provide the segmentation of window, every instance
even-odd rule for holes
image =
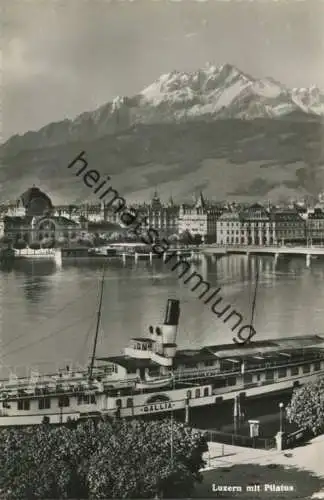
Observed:
[[[265,376],[266,380],[273,380],[274,378],[274,372],[271,370],[266,370]]]
[[[310,371],[310,365],[304,365],[303,368],[303,373],[309,373]]]
[[[209,395],[209,388],[207,387],[205,387],[203,391],[203,396],[205,397]]]
[[[198,398],[200,397],[200,389],[196,389],[195,392],[195,397]]]
[[[187,392],[187,396],[185,396],[189,399],[191,399],[192,395],[191,390],[188,390]]]
[[[90,401],[89,395],[85,394],[78,397],[78,404],[85,404],[89,404],[89,399]],[[79,402],[80,399],[80,403]]]
[[[131,398],[127,398],[127,402],[126,405],[128,408],[133,406],[133,399]]]
[[[245,374],[244,377],[244,383],[252,383],[253,378],[252,375],[253,374]]]
[[[121,408],[122,404],[122,400],[121,399],[117,399],[116,402],[116,404],[117,408]]]
[[[51,405],[51,401],[50,398],[40,398],[38,402],[38,406],[40,410],[43,409],[50,409]]]
[[[209,366],[213,366],[214,364],[214,360],[206,360],[205,362],[205,366],[207,367]]]
[[[23,400],[18,400],[17,409],[19,410],[23,410],[27,411],[30,410],[30,401],[29,399],[25,399]]]
[[[314,371],[319,371],[320,369],[320,362],[315,362],[314,365]]]
[[[279,368],[278,371],[278,378],[282,378],[287,376],[287,369],[285,368]]]
[[[294,375],[298,375],[299,373],[299,367],[297,366],[293,367],[291,369],[291,373],[292,377]]]
[[[69,398],[68,396],[60,396],[58,400],[58,406],[61,407],[68,407],[70,405]]]
[[[83,395],[78,395],[77,402],[78,405],[87,404],[94,404],[96,403],[96,399],[94,394],[81,394]]]

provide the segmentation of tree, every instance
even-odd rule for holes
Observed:
[[[129,422],[121,420],[109,427],[103,425],[98,432],[99,446],[95,454],[90,458],[88,480],[92,496],[97,499],[106,498],[151,498],[157,495],[167,497],[187,497],[192,493],[195,482],[202,479],[199,470],[203,466],[202,453],[207,450],[205,438],[197,431],[177,422],[173,422],[173,452],[171,457],[171,424],[169,420],[162,422],[149,422],[134,420]],[[107,468],[107,457],[111,458]],[[118,470],[118,477],[114,476]]]
[[[77,240],[77,244],[81,246],[90,247],[88,248],[93,247],[93,242],[88,239],[78,238]]]
[[[189,231],[187,230],[180,234],[179,238],[179,242],[185,244],[185,245],[189,245],[193,243],[193,237]]]
[[[203,238],[202,240],[202,235],[197,233],[197,234],[194,235],[192,239],[192,244],[197,245],[197,246],[202,244]]]
[[[40,242],[36,241],[32,242],[29,244],[29,248],[32,249],[40,249],[41,247],[41,246]]]
[[[22,239],[18,239],[13,245],[14,248],[17,249],[23,249],[27,247],[27,245],[26,241]]]
[[[310,431],[312,434],[317,435],[324,431],[324,376],[313,382],[310,382],[301,387],[294,390],[291,401],[287,408],[287,415],[290,422],[294,422],[299,428]]]
[[[53,427],[45,423],[39,426],[21,429],[4,429],[0,431],[0,494],[2,499],[75,498],[93,499],[110,498],[152,498],[153,496],[188,497],[193,490],[195,482],[202,479],[199,470],[204,464],[202,454],[206,449],[206,441],[198,431],[177,422],[173,422],[173,452],[171,456],[170,420],[162,422],[149,422],[134,420],[103,421],[96,423],[89,421],[75,425]]]
[[[55,246],[56,248],[67,247],[69,244],[69,239],[65,237],[61,236],[55,240]]]
[[[13,243],[13,239],[11,238],[6,235],[4,235],[0,240],[0,247],[4,246],[8,246],[12,244]]]

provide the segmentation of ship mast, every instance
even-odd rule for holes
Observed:
[[[94,362],[96,353],[97,343],[100,324],[101,314],[103,295],[104,286],[105,270],[105,266],[104,264],[103,269],[100,291],[99,305],[97,315],[97,319],[95,335],[94,340],[93,350],[91,360],[89,371],[89,380],[91,381],[92,379]]]
[[[252,328],[253,327],[257,296],[259,279],[259,261],[257,258],[256,265],[255,282],[254,293],[251,311],[251,320],[250,324]],[[242,418],[242,413],[241,402],[237,394],[234,399],[233,417],[234,423],[234,432],[236,435],[238,424],[238,419]],[[241,366],[241,374],[244,379],[245,364],[243,359]]]
[[[258,289],[259,275],[259,261],[257,258],[256,265],[256,269],[255,284],[253,301],[252,306],[251,316],[251,320],[250,324],[253,328],[254,317],[256,304],[257,293]]]

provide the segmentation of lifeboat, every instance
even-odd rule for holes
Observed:
[[[169,376],[164,377],[154,378],[150,379],[142,380],[136,383],[136,389],[151,389],[163,387],[171,384],[172,382],[172,376],[167,375]]]

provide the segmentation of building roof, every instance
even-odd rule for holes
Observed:
[[[74,226],[76,227],[80,225],[75,221],[62,216],[51,216],[47,218],[50,220],[52,220],[62,226]]]
[[[206,205],[202,192],[200,191],[199,195],[196,199],[195,208],[200,208],[204,209],[206,206]]]
[[[242,219],[247,220],[267,221],[270,219],[269,214],[264,207],[258,204],[254,204],[241,212],[240,215]]]
[[[240,221],[240,216],[239,212],[235,211],[224,211],[220,216],[218,220],[222,221],[223,220],[236,221]]]
[[[24,207],[24,208],[28,208],[32,200],[37,199],[42,199],[42,200],[46,201],[49,206],[52,207],[52,203],[50,199],[46,193],[42,192],[39,188],[34,185],[34,186],[26,190],[20,197],[21,200]]]
[[[20,226],[28,224],[30,222],[30,218],[17,216],[5,216],[4,219],[5,224],[7,224],[11,226],[15,225]]]
[[[300,222],[304,222],[304,221],[300,214],[296,211],[292,209],[288,209],[284,210],[277,211],[270,213],[270,218],[276,222],[287,222],[291,221]]]
[[[308,217],[309,221],[310,220],[324,219],[324,213],[321,209],[317,208],[315,208],[314,212],[309,214]]]

